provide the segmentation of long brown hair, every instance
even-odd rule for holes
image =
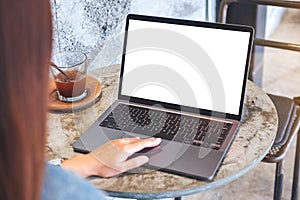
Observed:
[[[32,200],[39,199],[43,176],[46,113],[47,111],[47,99],[48,69],[51,52],[52,29],[50,7],[49,1],[45,0],[1,0],[0,3],[0,189],[0,199],[7,199],[12,200],[17,199]]]

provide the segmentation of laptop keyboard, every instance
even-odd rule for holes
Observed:
[[[100,126],[120,130],[137,133],[153,137],[157,137],[169,140],[172,140],[185,143],[212,149],[219,150],[226,138],[233,124],[230,123],[215,121],[208,119],[189,116],[173,113],[139,107],[125,104],[119,104],[100,124]]]

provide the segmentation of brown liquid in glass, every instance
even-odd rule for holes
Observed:
[[[60,94],[61,95],[65,97],[76,97],[80,95],[85,91],[86,85],[86,78],[82,73],[77,70],[66,70],[68,71],[63,71],[66,73],[68,77],[67,77],[61,73],[60,73],[56,76],[55,81],[57,88]]]

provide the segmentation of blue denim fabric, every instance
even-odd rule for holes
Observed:
[[[47,163],[45,169],[45,174],[43,186],[41,199],[44,200],[98,200],[107,199],[102,192],[94,187],[94,186],[85,180],[78,176],[72,172],[64,170],[60,167],[51,165]]]

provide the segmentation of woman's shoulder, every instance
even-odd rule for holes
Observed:
[[[45,167],[45,172],[42,191],[42,200],[55,199],[60,200],[70,199],[74,200],[89,199],[93,200],[93,199],[97,200],[106,199],[103,193],[88,182],[70,171],[67,171],[58,166],[51,165],[47,163]]]

